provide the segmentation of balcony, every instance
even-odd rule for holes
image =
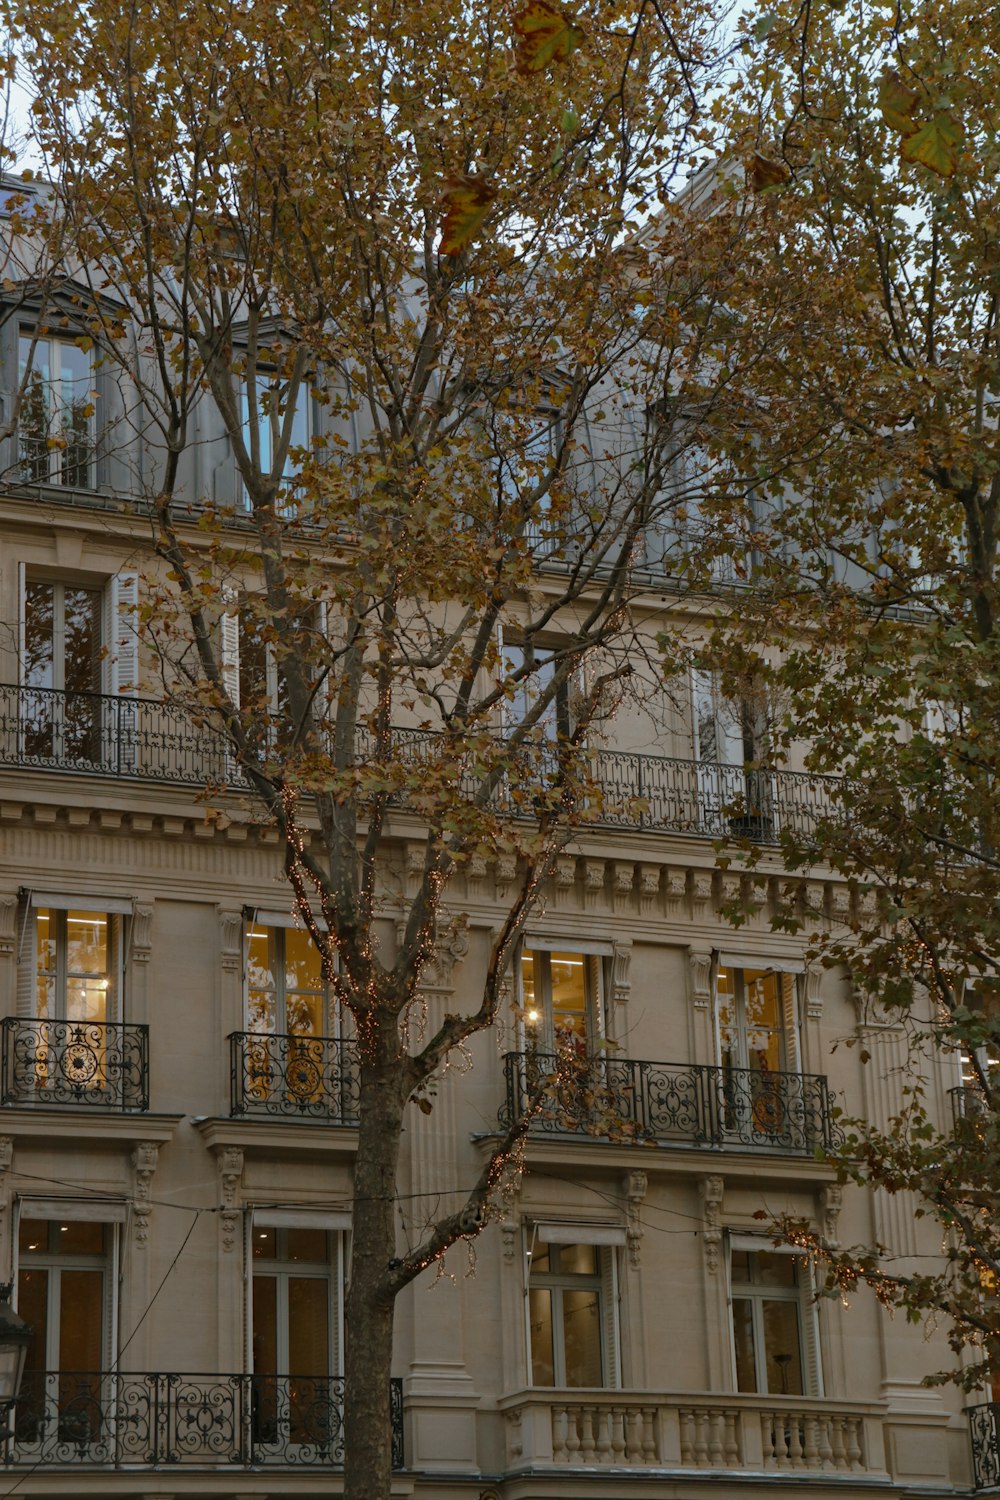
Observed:
[[[218,785],[244,789],[246,783],[220,732],[208,722],[199,723],[179,707],[156,700],[0,684],[0,766],[191,786]],[[713,838],[739,837],[762,843],[775,843],[782,833],[804,835],[836,810],[836,778],[783,770],[758,769],[597,748],[590,755],[589,773],[600,794],[588,820],[595,826]],[[536,756],[518,783],[518,795],[512,795],[509,785],[498,793],[498,802],[507,802],[512,816],[532,816],[531,779],[546,776]],[[432,757],[434,736],[399,730],[401,750],[414,766]],[[461,773],[462,787],[471,795],[477,780],[474,768]]]
[[[632,1060],[609,1055],[567,1058],[529,1051],[505,1055],[505,1100],[500,1119],[504,1127],[521,1116],[540,1087],[545,1092],[530,1132],[575,1137],[600,1137],[666,1147],[728,1149],[811,1156],[817,1148],[836,1149],[842,1135],[833,1118],[828,1084],[824,1076]]]
[[[1000,1488],[1000,1403],[991,1402],[978,1405],[967,1410],[970,1432],[974,1489],[981,1490]]]
[[[149,1110],[148,1026],[141,1024],[112,1023],[8,1017],[2,1021],[2,1105],[13,1107],[66,1107],[130,1113]]]
[[[104,1468],[294,1469],[343,1467],[343,1377],[143,1373],[59,1373],[27,1374],[3,1448],[4,1463],[17,1467],[62,1466]],[[403,1467],[401,1381],[392,1381],[393,1468]]]
[[[356,1126],[360,1104],[360,1076],[356,1045],[330,1038],[237,1031],[229,1036],[231,1055],[231,1116],[243,1118],[320,1121],[332,1125]]]
[[[508,1469],[576,1466],[671,1470],[706,1469],[738,1472],[886,1476],[880,1409],[826,1399],[729,1394],[698,1395],[616,1391],[546,1390],[536,1389],[505,1399]]]

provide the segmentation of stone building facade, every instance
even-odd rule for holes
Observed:
[[[863,1021],[844,975],[805,964],[806,938],[771,931],[772,910],[793,901],[818,925],[844,919],[848,889],[823,875],[786,877],[774,840],[788,820],[808,821],[822,804],[822,786],[803,772],[783,771],[750,789],[704,681],[651,716],[624,711],[594,756],[620,811],[585,827],[560,857],[511,974],[505,1020],[444,1077],[429,1114],[411,1111],[399,1208],[401,1244],[472,1182],[501,1122],[519,1108],[536,1056],[560,1029],[579,1038],[589,1086],[613,1097],[625,1124],[611,1139],[553,1101],[531,1131],[520,1183],[469,1253],[460,1247],[400,1299],[396,1359],[397,1493],[471,1500],[562,1500],[755,1495],[802,1487],[846,1496],[954,1493],[970,1485],[969,1434],[958,1396],[920,1383],[949,1357],[942,1341],[887,1319],[864,1293],[849,1307],[814,1297],[808,1267],[769,1240],[760,1216],[794,1212],[844,1244],[880,1239],[910,1257],[933,1253],[903,1196],[872,1201],[838,1185],[817,1151],[837,1138],[837,1109],[888,1119],[905,1056],[901,1037]],[[352,1049],[292,915],[275,836],[238,790],[216,739],[158,702],[135,645],[140,553],[149,525],[123,502],[129,475],[113,453],[32,451],[23,437],[0,494],[0,1027],[0,1266],[35,1334],[23,1391],[1,1449],[0,1495],[266,1498],[337,1493],[344,1277],[351,1218],[356,1075]],[[430,1021],[481,974],[514,871],[474,860],[448,899],[462,921],[441,943],[424,991]],[[737,931],[719,915],[749,877],[717,866],[715,841],[734,830],[763,844],[756,914]],[[399,808],[390,827],[395,859],[383,893],[385,943],[422,850],[420,822]],[[658,581],[636,605],[651,634],[688,605]],[[73,385],[76,344],[51,336],[47,367]],[[930,1086],[942,1112],[958,1074],[945,1059]],[[754,825],[733,829],[726,810],[737,801]],[[841,1044],[865,1034],[874,1063]]]

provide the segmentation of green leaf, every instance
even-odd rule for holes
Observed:
[[[916,105],[918,96],[916,91],[906,86],[893,69],[883,74],[879,84],[878,103],[884,119],[889,126],[904,136],[912,135],[917,129],[917,124],[913,118],[913,111]]]
[[[902,142],[901,155],[907,161],[921,164],[943,177],[950,177],[956,172],[964,133],[962,125],[950,113],[942,112],[925,122],[911,135]]]

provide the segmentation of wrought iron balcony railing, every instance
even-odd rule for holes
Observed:
[[[235,1117],[302,1119],[349,1126],[358,1124],[360,1102],[360,1079],[356,1044],[323,1037],[247,1032],[236,1032],[229,1036],[231,1051],[231,1114]]]
[[[817,1147],[834,1150],[842,1137],[833,1115],[825,1076],[617,1058],[612,1055],[570,1057],[530,1052],[507,1054],[504,1059],[506,1094],[500,1122],[506,1125],[522,1115],[541,1089],[541,1104],[531,1127],[532,1131],[577,1137],[587,1136],[629,1140],[661,1146],[725,1148],[811,1155]]]
[[[340,1468],[344,1461],[343,1418],[344,1381],[342,1377],[145,1373],[52,1373],[26,1373],[2,1450],[7,1465],[35,1467],[45,1464],[113,1468],[188,1466],[194,1468]],[[402,1382],[392,1380],[393,1468],[403,1466]]]
[[[1000,1403],[991,1402],[978,1405],[967,1410],[970,1431],[974,1489],[981,1490],[1000,1487]]]
[[[142,1024],[8,1017],[2,1021],[2,1104],[6,1106],[77,1107],[126,1112],[141,1112],[149,1109],[148,1027]]]
[[[245,786],[245,780],[221,733],[208,722],[198,723],[180,707],[157,700],[9,685],[0,686],[0,765],[189,785]],[[837,779],[800,772],[746,767],[596,748],[590,753],[588,771],[598,795],[590,816],[594,825],[686,834],[710,838],[745,837],[761,843],[775,842],[781,833],[807,834],[819,818],[835,812]],[[532,815],[532,786],[543,792],[556,776],[543,747],[533,746],[522,764],[496,792],[496,801],[514,816]],[[435,755],[434,736],[400,729],[397,733],[404,760],[418,766]],[[479,773],[472,764],[459,775],[459,783],[471,796]]]

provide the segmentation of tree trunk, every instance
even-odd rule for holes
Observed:
[[[396,1253],[394,1209],[396,1179],[402,1120],[398,1067],[362,1059],[358,1155],[354,1175],[353,1235],[346,1314],[344,1425],[345,1441],[345,1500],[389,1500],[392,1474],[392,1451],[390,1394],[394,1301],[386,1289],[386,1269]]]

